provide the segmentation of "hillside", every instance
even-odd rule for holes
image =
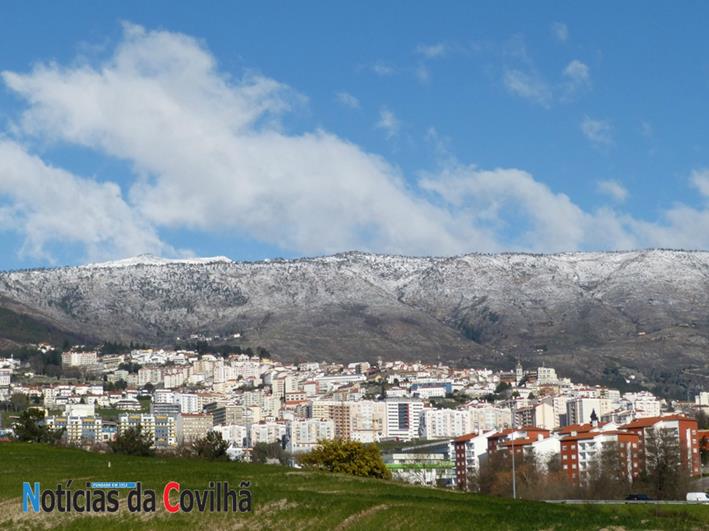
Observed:
[[[353,252],[311,259],[235,262],[223,257],[173,261],[146,256],[88,266],[0,273],[0,306],[64,332],[93,338],[174,345],[175,337],[194,333],[223,334],[244,330],[247,345],[262,345],[282,359],[345,360],[387,358],[438,360],[477,366],[511,367],[518,356],[527,364],[550,364],[565,374],[589,381],[635,379],[681,394],[706,382],[709,372],[709,253],[660,250],[606,253],[468,255],[445,258],[417,258]]]
[[[160,458],[133,458],[124,456],[93,454],[77,450],[16,443],[2,443],[0,447],[0,461],[4,470],[0,477],[0,528],[27,529],[60,526],[65,529],[134,529],[145,527],[152,529],[195,528],[211,525],[224,529],[472,529],[553,529],[558,530],[614,528],[619,529],[705,529],[709,527],[709,507],[693,506],[664,506],[660,508],[644,505],[568,506],[491,498],[468,494],[344,476],[300,471],[277,466],[257,465]],[[155,488],[159,493],[168,481],[178,481],[183,488],[205,489],[209,481],[229,481],[231,485],[250,480],[253,496],[253,514],[220,515],[169,514],[160,508],[153,514],[132,515],[125,510],[125,500],[121,501],[119,516],[88,516],[73,514],[22,514],[20,497],[22,481],[40,481],[43,489],[71,479],[77,484],[87,481],[142,481],[144,488]]]

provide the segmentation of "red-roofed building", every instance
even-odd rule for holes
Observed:
[[[647,445],[651,430],[664,430],[674,434],[678,442],[681,463],[690,476],[699,476],[701,472],[701,460],[699,446],[698,424],[696,420],[682,415],[671,415],[667,416],[639,418],[621,427],[624,430],[636,434],[639,438],[639,457],[644,466],[647,467]]]
[[[509,428],[495,433],[488,437],[488,452],[493,453],[501,449],[508,449],[512,446],[506,443],[512,440],[525,440],[529,439],[529,443],[549,437],[551,431],[533,426],[525,426],[520,428]],[[522,442],[519,446],[523,446]],[[517,448],[517,443],[514,448]]]
[[[471,473],[479,469],[480,465],[480,457],[486,454],[488,449],[488,436],[493,435],[494,431],[485,433],[471,433],[460,436],[453,440],[456,475],[456,484],[459,489],[466,490],[468,486],[468,478]]]
[[[611,444],[615,445],[619,453],[621,470],[631,481],[639,476],[640,471],[639,450],[639,435],[632,433],[615,430],[603,432],[599,431],[592,431],[576,432],[561,439],[561,464],[569,479],[575,482],[579,482],[585,479],[593,462],[600,457],[603,450]]]

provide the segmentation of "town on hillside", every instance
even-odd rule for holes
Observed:
[[[308,362],[293,364],[276,362],[267,352],[207,353],[190,350],[133,349],[117,353],[79,347],[68,348],[60,353],[48,345],[38,345],[35,358],[0,357],[0,441],[15,437],[14,423],[22,411],[35,410],[47,428],[61,431],[61,443],[103,452],[118,435],[139,426],[157,452],[176,452],[215,431],[227,444],[230,459],[250,461],[257,446],[270,445],[289,457],[281,462],[297,466],[297,456],[315,448],[323,440],[340,439],[379,444],[385,463],[395,478],[414,483],[471,490],[483,464],[502,458],[519,466],[532,457],[573,483],[581,483],[588,477],[600,455],[612,447],[623,472],[630,482],[649,467],[651,438],[659,431],[673,443],[687,477],[700,476],[709,445],[706,421],[709,410],[709,392],[700,392],[691,402],[669,401],[645,391],[627,391],[572,382],[549,367],[524,368],[520,363],[510,372],[395,361],[336,363]],[[55,371],[37,370],[37,359],[45,360],[55,356]]]

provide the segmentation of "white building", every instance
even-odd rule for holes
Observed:
[[[386,437],[404,440],[416,439],[419,435],[420,416],[423,409],[423,403],[420,399],[406,398],[396,398],[392,399],[386,399],[386,410],[387,414],[386,423]]]
[[[293,453],[310,451],[322,440],[329,440],[335,438],[335,425],[333,420],[309,419],[297,419],[290,422],[287,427],[288,444],[287,449]]]
[[[0,368],[0,387],[9,387],[11,379],[12,372],[12,368]]]
[[[286,432],[286,427],[284,424],[275,422],[263,422],[265,423],[251,424],[249,428],[249,446],[252,447],[258,443],[266,443],[268,444],[281,441]]]
[[[427,408],[422,411],[420,426],[420,436],[425,439],[429,440],[433,439],[457,437],[471,432],[470,421],[470,416],[469,411],[448,409],[433,409]]]
[[[554,368],[546,367],[539,367],[537,370],[537,385],[553,385],[558,383],[558,377]]]
[[[248,432],[245,426],[232,424],[230,425],[222,425],[214,426],[211,430],[221,434],[222,438],[229,443],[230,446],[242,448],[246,445],[248,441],[247,436]]]
[[[97,351],[72,351],[62,352],[62,365],[70,367],[88,367],[97,365]]]

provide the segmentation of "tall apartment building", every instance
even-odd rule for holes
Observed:
[[[419,434],[420,417],[423,409],[423,403],[420,399],[404,398],[394,398],[385,400],[387,413],[386,424],[386,437],[403,440],[409,440],[417,438]]]

